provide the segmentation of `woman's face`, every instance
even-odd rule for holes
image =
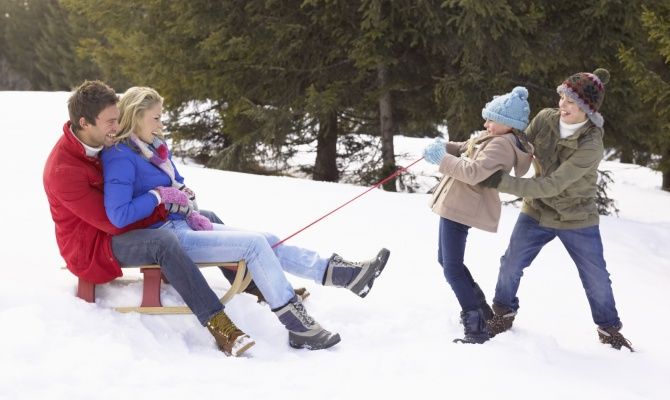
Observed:
[[[492,120],[486,120],[484,124],[484,126],[489,133],[493,135],[501,135],[512,131],[512,128],[506,125],[497,122]]]
[[[582,111],[572,99],[564,94],[561,93],[559,103],[560,118],[564,123],[569,124],[574,124],[586,121],[587,117],[585,112]]]
[[[136,133],[139,138],[146,143],[150,144],[153,142],[154,136],[161,132],[163,125],[161,121],[162,113],[162,103],[156,103],[141,114],[140,114]]]

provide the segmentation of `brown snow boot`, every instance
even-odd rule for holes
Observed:
[[[601,343],[606,344],[610,344],[614,349],[620,350],[622,346],[628,348],[632,352],[634,351],[632,347],[632,343],[627,339],[620,333],[620,329],[622,328],[622,324],[620,323],[617,325],[605,328],[599,327],[597,329],[598,335]]]
[[[516,312],[506,307],[498,305],[494,303],[492,307],[494,315],[490,319],[486,321],[488,331],[491,337],[511,329],[516,313]]]
[[[216,314],[208,321],[206,326],[215,339],[219,349],[229,356],[239,356],[255,344],[253,340],[236,326],[229,318],[223,310]]]

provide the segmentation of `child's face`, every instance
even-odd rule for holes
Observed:
[[[500,135],[508,133],[512,131],[512,128],[508,126],[492,120],[486,120],[484,124],[484,126],[489,133],[493,135]]]
[[[585,112],[582,111],[572,99],[564,94],[561,94],[559,102],[560,120],[567,124],[574,124],[586,121],[587,117]]]

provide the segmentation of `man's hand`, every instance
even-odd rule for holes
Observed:
[[[484,180],[478,183],[480,184],[478,185],[488,188],[496,188],[499,186],[502,179],[502,170],[498,170]]]

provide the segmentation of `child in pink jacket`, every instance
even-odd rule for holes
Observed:
[[[497,190],[476,185],[499,169],[509,173],[513,167],[516,175],[521,176],[527,172],[532,160],[532,148],[525,138],[523,131],[528,124],[530,111],[527,88],[516,87],[509,93],[495,97],[481,110],[485,129],[465,142],[444,142],[439,139],[427,146],[424,152],[424,160],[439,166],[439,171],[444,175],[435,191],[431,202],[432,210],[440,216],[438,262],[442,265],[446,279],[454,292],[461,306],[461,321],[464,327],[464,337],[453,342],[482,343],[490,338],[486,322],[493,315],[482,291],[464,264],[465,246],[469,228],[473,227],[496,233],[501,211],[501,204]]]

